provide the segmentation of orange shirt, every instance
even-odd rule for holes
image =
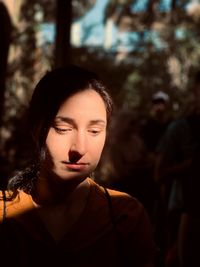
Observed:
[[[135,199],[125,193],[112,190],[108,190],[111,198],[114,223],[112,221],[107,197],[103,188],[90,179],[90,192],[87,204],[85,209],[79,220],[74,224],[72,228],[60,242],[56,243],[51,236],[40,219],[30,196],[20,191],[18,197],[11,202],[7,201],[6,206],[6,219],[2,224],[3,210],[3,201],[0,202],[0,219],[1,263],[5,262],[7,267],[12,266],[28,267],[35,266],[79,266],[83,267],[114,266],[129,266],[140,267],[144,262],[154,261],[155,253],[155,245],[153,239],[152,228],[146,212],[141,204]]]

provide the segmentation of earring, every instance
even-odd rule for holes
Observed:
[[[93,181],[95,179],[95,175],[94,172],[93,172],[89,174],[89,179],[90,177]]]

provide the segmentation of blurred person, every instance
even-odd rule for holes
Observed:
[[[199,208],[199,200],[198,198],[200,185],[198,181],[199,173],[197,161],[200,144],[200,88],[200,72],[197,72],[194,78],[193,87],[194,105],[190,113],[171,122],[168,127],[166,132],[162,139],[158,148],[158,155],[155,170],[155,180],[160,186],[162,198],[166,211],[166,219],[168,223],[166,226],[168,234],[167,235],[168,242],[166,249],[168,252],[166,256],[167,266],[175,266],[172,264],[177,264],[182,267],[191,266],[198,266],[200,247],[197,241],[200,239],[199,230],[196,222],[199,221],[199,216],[198,212]],[[194,241],[193,246],[189,245],[189,239]],[[193,233],[188,240],[188,232]]]
[[[25,169],[16,173],[8,182],[8,191],[1,192],[0,217],[1,263],[7,266],[58,266],[62,265],[71,266],[123,266],[154,267],[155,249],[151,224],[146,211],[140,202],[126,193],[108,189],[99,185],[90,177],[99,162],[106,138],[107,127],[112,111],[112,101],[104,83],[97,75],[90,71],[77,66],[71,66],[55,69],[47,73],[37,84],[31,99],[28,114],[28,120],[35,148],[33,164]]]
[[[152,95],[151,104],[149,112],[149,116],[145,119],[143,123],[144,125],[143,134],[144,140],[148,150],[152,153],[152,157],[154,157],[156,150],[156,148],[169,123],[171,119],[168,113],[168,108],[170,99],[169,98],[168,94],[163,91],[158,91]]]

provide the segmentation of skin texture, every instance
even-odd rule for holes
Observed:
[[[48,152],[48,156],[44,163],[44,167],[57,175],[59,179],[65,180],[72,179],[75,177],[86,177],[94,170],[98,163],[100,158],[105,141],[106,133],[106,112],[104,103],[100,96],[93,90],[90,89],[74,95],[65,101],[60,108],[53,124],[49,131],[46,141],[46,148]]]

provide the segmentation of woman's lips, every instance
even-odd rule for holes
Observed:
[[[66,162],[62,162],[68,169],[73,170],[80,171],[85,170],[88,166],[90,164],[86,163],[76,163]]]

